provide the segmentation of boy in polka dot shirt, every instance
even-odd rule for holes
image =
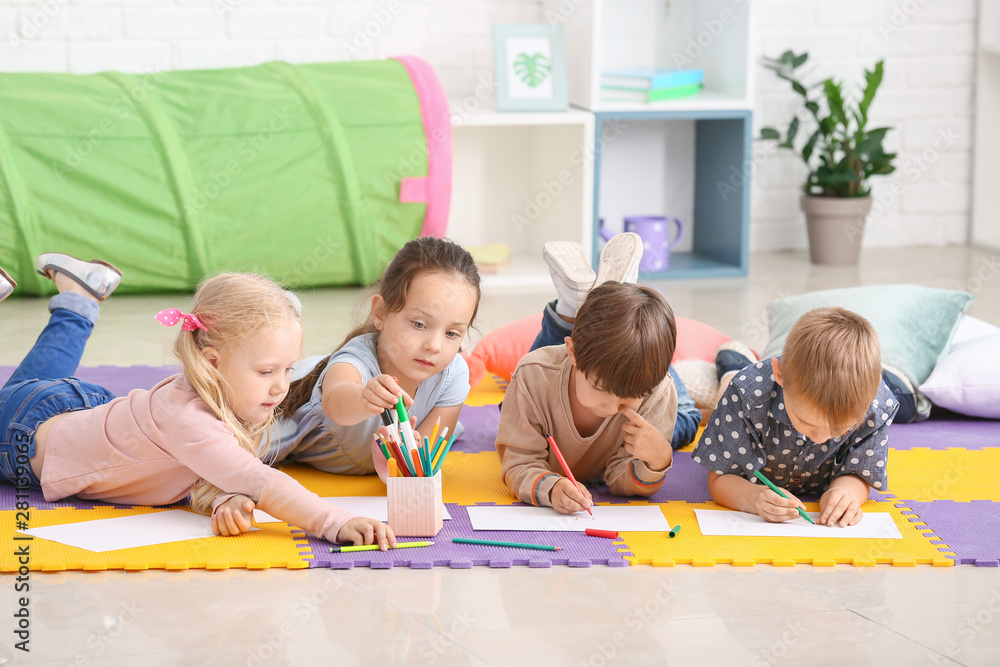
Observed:
[[[870,487],[885,491],[887,483],[888,428],[899,407],[882,378],[881,356],[877,333],[864,317],[842,308],[830,307],[809,311],[798,320],[790,332],[781,356],[758,362],[746,358],[747,366],[733,373],[694,452],[693,460],[708,468],[708,488],[715,502],[730,508],[757,514],[769,522],[781,522],[795,517],[802,504],[794,494],[821,495],[818,524],[846,526],[858,524],[862,517],[861,505],[867,499]],[[758,469],[777,486],[783,488],[791,498],[782,498],[757,480],[753,472]]]

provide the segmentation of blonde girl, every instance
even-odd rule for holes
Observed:
[[[8,481],[41,488],[47,502],[71,496],[125,504],[168,505],[189,497],[194,510],[212,514],[216,534],[234,534],[250,528],[250,517],[239,504],[247,498],[272,515],[333,542],[377,543],[384,549],[395,544],[394,536],[382,522],[353,516],[324,502],[290,477],[263,464],[254,453],[274,418],[275,409],[288,392],[292,364],[300,355],[303,342],[298,300],[269,280],[250,274],[225,274],[206,279],[195,294],[190,315],[169,308],[156,317],[165,324],[182,326],[174,348],[184,370],[147,390],[135,390],[120,398],[101,387],[72,379],[98,315],[98,304],[116,288],[122,275],[111,265],[50,253],[39,258],[38,271],[54,280],[60,293],[50,301],[50,323],[0,394],[0,431],[3,435],[3,474]]]

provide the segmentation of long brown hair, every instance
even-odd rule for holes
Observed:
[[[416,277],[424,273],[439,273],[464,279],[475,292],[475,306],[471,321],[475,320],[481,294],[480,277],[473,258],[469,252],[451,240],[432,237],[420,237],[406,243],[397,253],[383,274],[373,285],[374,292],[381,296],[387,314],[401,311],[405,307],[407,291]],[[310,373],[292,383],[286,396],[279,407],[280,415],[291,415],[309,399],[321,374],[329,362],[332,354],[322,359]],[[353,329],[336,348],[334,353],[351,340],[365,334],[374,334],[376,346],[378,333],[370,311],[363,323]]]

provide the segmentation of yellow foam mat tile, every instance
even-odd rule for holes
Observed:
[[[658,504],[671,526],[682,525],[675,539],[658,532],[622,532],[620,549],[632,565],[674,566],[681,563],[696,566],[770,564],[774,566],[793,566],[797,564],[810,564],[814,566],[831,566],[842,564],[873,567],[877,564],[891,564],[895,566],[914,566],[918,564],[930,564],[936,566],[952,566],[955,562],[939,549],[947,545],[929,542],[933,536],[923,524],[911,523],[903,513],[909,511],[890,502],[870,502],[865,505],[865,512],[890,512],[904,539],[863,539],[706,536],[700,534],[695,509],[725,509],[714,503],[689,503],[680,501]],[[818,511],[818,503],[805,503],[810,511]]]
[[[888,492],[900,499],[913,500],[922,502],[940,500],[968,501],[979,500],[1000,501],[1000,486],[997,482],[996,472],[1000,467],[1000,448],[986,448],[979,450],[968,450],[960,448],[950,448],[943,450],[934,450],[927,448],[915,448],[904,450],[891,449],[888,458]]]
[[[465,401],[464,405],[476,407],[488,405],[495,405],[502,402],[507,383],[505,380],[491,373],[486,373],[485,377],[481,380],[479,384],[472,388],[469,395]]]
[[[28,565],[31,571],[97,570],[140,570],[157,569],[170,570],[201,569],[216,570],[234,568],[257,569],[277,568],[304,569],[310,564],[300,553],[308,550],[308,544],[301,532],[293,533],[289,526],[279,523],[261,524],[260,530],[234,537],[216,537],[167,543],[151,546],[101,552],[94,552],[38,538],[15,541],[14,511],[0,512],[0,538],[6,545],[29,546]],[[32,528],[150,513],[174,508],[146,508],[120,509],[112,507],[99,507],[92,509],[63,508],[48,510],[30,509],[30,524]],[[0,554],[0,572],[17,572],[20,566],[11,547]]]
[[[467,505],[474,505],[478,503],[493,503],[503,505],[515,504],[517,500],[502,482],[499,459],[495,451],[474,453],[450,452],[442,465],[443,502]],[[386,496],[386,485],[376,475],[356,476],[337,475],[321,472],[302,463],[283,467],[282,470],[297,480],[310,490],[321,496]]]

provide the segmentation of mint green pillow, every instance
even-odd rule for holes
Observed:
[[[779,355],[791,328],[801,315],[813,309],[828,306],[839,306],[858,313],[870,321],[879,335],[883,363],[897,369],[907,376],[913,386],[918,387],[927,380],[940,358],[944,356],[969,304],[974,300],[974,296],[965,292],[928,288],[915,285],[882,285],[820,291],[773,301],[768,305],[769,339],[763,354],[764,358]]]

